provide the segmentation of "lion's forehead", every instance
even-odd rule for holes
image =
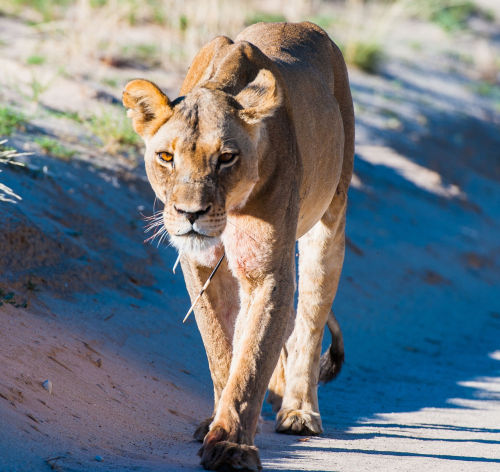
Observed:
[[[191,126],[180,120],[167,122],[156,134],[150,144],[156,153],[162,150],[174,153],[176,156],[191,157],[195,157],[199,155],[210,155],[216,152],[221,146],[224,140],[224,130],[216,128],[207,129],[203,133],[198,129]]]
[[[173,117],[181,120],[193,129],[211,128],[220,126],[234,115],[234,104],[230,97],[221,91],[198,88],[188,94],[174,109],[174,113]]]
[[[237,143],[243,138],[240,124],[234,113],[235,109],[231,102],[231,97],[222,92],[200,88],[189,93],[175,106],[173,115],[159,129],[151,142],[157,152],[164,149],[178,155],[182,155],[184,159],[198,159],[202,156],[210,156],[217,153],[224,147],[238,148]]]

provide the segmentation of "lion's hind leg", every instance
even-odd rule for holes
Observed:
[[[277,414],[276,431],[291,434],[313,435],[322,433],[322,426],[319,410],[317,392],[320,370],[321,343],[325,325],[331,312],[331,307],[337,288],[344,258],[345,240],[345,223],[346,195],[338,192],[327,211],[311,230],[299,239],[299,293],[297,313],[293,330],[286,344],[287,359],[284,371],[286,383],[281,408]],[[342,354],[324,359],[323,376],[330,377],[340,369],[331,363],[343,360],[343,345]],[[339,324],[331,323],[333,349],[339,349],[342,341],[341,334],[336,332]]]

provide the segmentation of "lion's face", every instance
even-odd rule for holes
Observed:
[[[254,143],[254,131],[239,118],[237,113],[239,105],[232,97],[220,91],[201,88],[191,93],[173,108],[173,114],[147,142],[145,157],[148,178],[157,196],[164,204],[164,223],[173,243],[178,249],[187,250],[202,249],[215,243],[226,227],[227,212],[243,206],[258,178],[258,158]]]
[[[235,211],[243,207],[259,177],[259,141],[262,130],[262,120],[274,112],[281,99],[273,74],[263,69],[253,81],[235,97],[213,87],[197,87],[186,95],[172,102],[152,83],[141,80],[131,81],[125,89],[123,99],[136,130],[144,139],[146,144],[145,161],[148,178],[157,196],[164,204],[163,220],[172,242],[182,252],[199,252],[216,245],[226,225],[228,212]]]

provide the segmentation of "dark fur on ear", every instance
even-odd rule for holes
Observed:
[[[129,82],[124,89],[122,97],[123,105],[130,110],[126,113],[132,120],[134,130],[144,139],[152,136],[159,128],[164,123],[170,118],[173,112],[171,104],[167,96],[152,82],[142,79],[136,79]]]

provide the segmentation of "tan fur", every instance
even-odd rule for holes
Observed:
[[[135,129],[146,141],[145,161],[148,177],[158,198],[165,204],[164,223],[174,243],[182,253],[181,262],[189,294],[193,300],[224,250],[227,257],[195,309],[196,320],[204,342],[214,385],[214,415],[199,426],[196,436],[205,440],[200,454],[204,468],[259,470],[260,462],[253,441],[266,389],[270,387],[270,399],[278,410],[276,430],[296,434],[319,434],[322,430],[317,397],[321,339],[340,276],[344,252],[345,209],[354,156],[354,117],[346,67],[340,52],[323,30],[311,23],[289,24],[255,24],[241,33],[234,42],[225,37],[215,38],[196,55],[181,90],[181,97],[171,102],[157,87],[146,81],[132,81],[124,91],[124,105],[131,109]],[[292,305],[295,288],[295,240],[299,241],[299,300],[296,316]],[[163,150],[174,155],[174,166],[160,162],[155,154]],[[219,155],[236,156],[227,167],[218,162]]]

